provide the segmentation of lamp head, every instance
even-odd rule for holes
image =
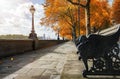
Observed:
[[[31,5],[30,10],[31,13],[34,13],[35,11],[35,9],[33,5]]]

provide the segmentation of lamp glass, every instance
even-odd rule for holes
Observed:
[[[31,5],[30,12],[33,13],[35,12],[35,9],[33,5]]]

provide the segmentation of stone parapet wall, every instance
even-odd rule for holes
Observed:
[[[36,47],[34,48],[39,49],[44,48],[52,46],[65,42],[66,42],[68,41],[58,40],[60,41],[56,40],[48,40],[50,41],[46,40],[40,40],[36,41],[36,45],[35,43]]]
[[[11,55],[21,53],[28,51],[31,51],[33,49],[32,46],[32,40],[0,40],[0,57],[8,56]]]
[[[12,55],[17,54],[24,53],[28,51],[31,51],[39,49],[48,47],[56,45],[67,41],[59,40],[60,41],[56,40],[34,40],[36,41],[30,40],[0,40],[0,58],[3,57]]]

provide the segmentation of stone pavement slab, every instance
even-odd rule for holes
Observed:
[[[82,77],[82,71],[85,69],[83,65],[82,61],[79,61],[78,58],[77,54],[74,52],[70,52],[72,53],[67,54],[67,61],[64,66],[64,68],[61,75],[61,79],[86,79]]]
[[[35,51],[26,53],[24,54],[14,56],[6,58],[0,60],[1,61],[0,66],[0,79],[60,79],[61,77],[62,72],[65,64],[67,60],[71,60],[72,53],[75,53],[76,51],[76,49],[73,43],[71,42],[68,42],[58,45],[45,49]],[[76,60],[75,62],[73,61],[73,64],[72,62],[68,63],[67,61],[68,65],[73,65],[74,62],[75,65]],[[75,57],[73,56],[73,59],[77,57]],[[69,54],[71,55],[69,58]],[[70,72],[72,71],[67,71]],[[77,62],[79,62],[78,60]]]

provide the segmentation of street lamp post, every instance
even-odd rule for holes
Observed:
[[[33,5],[31,5],[30,10],[30,11],[32,15],[32,29],[30,35],[29,33],[29,38],[32,39],[37,39],[37,34],[35,33],[34,26],[34,15],[35,9]]]

